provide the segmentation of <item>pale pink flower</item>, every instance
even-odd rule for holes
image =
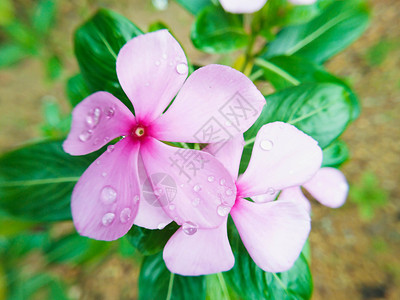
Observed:
[[[267,0],[220,0],[220,2],[225,11],[232,13],[240,14],[243,13],[253,13],[259,10],[266,4]],[[297,5],[308,5],[312,4],[316,2],[316,0],[287,0],[290,2]]]
[[[112,145],[84,172],[73,190],[71,204],[73,220],[78,232],[82,235],[101,240],[114,240],[124,235],[131,228],[139,209],[138,224],[152,228],[158,222],[169,222],[173,219],[180,225],[185,220],[192,220],[203,227],[210,228],[220,225],[224,220],[217,212],[218,205],[208,200],[216,191],[209,185],[205,184],[210,173],[217,178],[226,178],[226,185],[236,193],[236,188],[230,175],[219,161],[211,155],[195,150],[172,147],[160,141],[206,143],[215,142],[200,130],[211,121],[222,125],[220,129],[232,136],[245,131],[254,123],[265,103],[265,99],[250,80],[243,74],[227,66],[211,65],[198,69],[186,80],[188,73],[187,59],[178,42],[165,29],[133,38],[119,52],[116,63],[116,71],[122,88],[134,106],[135,116],[116,98],[108,92],[96,92],[85,99],[73,109],[73,119],[70,133],[63,145],[65,151],[73,155],[83,155],[99,149],[114,139],[122,136],[124,138]],[[142,180],[143,175],[151,180],[151,188],[155,194],[157,185],[151,175],[161,173],[170,175],[176,186],[172,203],[156,207],[143,201]],[[224,114],[223,110],[236,94],[251,100],[252,111],[238,121],[232,115]],[[199,196],[201,204],[194,208],[191,202],[195,194],[195,185],[203,184],[203,194]],[[225,195],[224,201],[233,204],[235,199],[234,195]],[[165,113],[163,113],[177,93],[175,100]],[[230,127],[223,126],[229,121]]]
[[[245,198],[264,194],[272,191],[300,185],[309,180],[320,167],[322,159],[322,152],[316,141],[293,126],[280,122],[274,122],[263,126],[258,133],[255,140],[251,158],[247,169],[236,181],[237,193],[234,205],[220,201],[219,212],[226,220],[220,227],[213,229],[205,228],[194,222],[187,222],[172,236],[164,248],[163,257],[168,268],[172,272],[184,275],[197,275],[215,273],[228,270],[234,266],[234,257],[228,240],[226,225],[229,212],[230,213],[242,240],[249,254],[257,265],[264,270],[270,272],[281,272],[289,269],[298,257],[308,236],[310,229],[310,216],[302,206],[291,201],[275,201],[260,204],[246,200]],[[243,137],[239,136],[228,143],[219,151],[214,154],[227,168],[234,179],[238,176],[239,165],[243,149]],[[217,187],[226,182],[212,181],[208,184]],[[213,154],[215,146],[210,144],[206,150]],[[229,194],[233,192],[230,187],[226,187],[225,193]]]

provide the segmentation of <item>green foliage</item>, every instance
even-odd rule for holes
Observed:
[[[62,141],[47,141],[36,144],[27,146],[5,154],[0,157],[0,208],[13,215],[26,219],[38,221],[55,221],[71,219],[70,206],[70,198],[73,187],[83,172],[98,155],[98,153],[94,153],[90,155],[73,157],[63,151],[61,145]]]
[[[90,88],[89,88],[81,74],[78,74],[68,79],[66,87],[66,91],[68,99],[72,107],[74,107],[79,103],[85,98],[91,94]]]
[[[194,15],[196,15],[200,13],[204,8],[212,4],[212,0],[198,0],[194,1],[180,0],[174,0],[178,3],[184,8],[188,11]]]
[[[144,33],[126,18],[118,14],[108,10],[100,9],[91,19],[86,22],[76,31],[74,41],[75,53],[80,67],[81,73],[85,81],[91,92],[100,91],[107,91],[111,93],[123,102],[127,106],[132,108],[132,104],[127,98],[122,89],[119,83],[116,72],[116,60],[119,51],[125,43],[134,37]]]
[[[276,39],[271,42],[263,56],[268,59],[275,56],[286,55],[295,55],[303,57],[320,64],[344,49],[362,34],[368,26],[369,16],[368,10],[364,4],[357,1],[337,1],[325,8],[321,14],[309,22],[304,24],[286,27],[278,33]]]
[[[323,156],[322,167],[338,167],[346,161],[348,160],[349,156],[349,151],[347,146],[345,142],[338,140],[336,140],[333,142],[327,147],[323,149]]]
[[[63,115],[59,106],[56,102],[50,101],[46,101],[43,105],[44,122],[41,126],[41,130],[44,136],[53,139],[57,139],[62,138],[69,132],[71,120],[70,116],[65,116]]]
[[[365,56],[366,59],[369,65],[373,67],[381,65],[386,59],[389,55],[391,51],[395,50],[400,44],[398,41],[394,41],[386,39],[382,39],[384,40],[381,40],[376,44],[370,48],[368,50]]]
[[[195,47],[205,52],[212,53],[224,53],[239,49],[247,45],[248,37],[243,27],[243,16],[227,13],[219,6],[211,5],[202,10],[196,19],[191,31],[191,38]]]
[[[206,281],[204,276],[200,276],[194,277],[177,275],[170,273],[166,267],[162,257],[162,253],[161,253],[145,257],[142,264],[139,279],[139,300],[156,299],[171,299],[178,300],[180,299],[184,300],[188,299],[199,300],[206,298]]]
[[[179,226],[174,222],[172,222],[162,230],[152,230],[133,225],[129,232],[127,233],[126,238],[128,241],[144,255],[152,255],[162,251],[169,238],[175,233]]]
[[[351,202],[356,203],[359,209],[360,217],[364,220],[369,221],[373,219],[376,209],[383,206],[387,203],[388,199],[388,192],[380,187],[379,181],[376,175],[372,171],[367,171],[362,175],[361,180],[357,185],[353,185],[350,187],[349,196]]]

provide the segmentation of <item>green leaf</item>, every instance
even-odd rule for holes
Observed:
[[[158,21],[156,22],[155,22],[149,25],[149,27],[148,32],[152,32],[160,30],[165,29],[169,30],[171,33],[171,31],[167,25],[164,22]]]
[[[342,86],[329,83],[317,83],[313,84],[304,84],[282,90],[266,97],[267,104],[263,109],[262,113],[255,123],[245,134],[245,140],[253,140],[260,128],[265,124],[277,121],[289,123],[295,126],[318,141],[321,148],[325,148],[337,138],[345,129],[351,119],[352,109],[349,98],[349,94]]]
[[[322,167],[337,167],[341,165],[343,163],[348,160],[349,156],[349,151],[347,146],[345,142],[338,140],[336,140],[323,150],[323,158]]]
[[[307,23],[300,25],[288,27],[279,32],[276,38],[269,44],[266,52],[263,56],[268,59],[275,56],[284,55],[296,55],[304,57],[319,64],[324,62],[331,57],[344,49],[360,36],[368,26],[369,16],[368,10],[364,4],[357,1],[336,1],[329,6],[318,16]]]
[[[68,79],[70,80],[67,81],[66,90],[67,96],[70,103],[73,108],[85,98],[91,94],[90,88],[89,88],[81,74],[78,74]]]
[[[104,9],[100,9],[90,20],[85,23],[76,31],[74,40],[75,52],[80,68],[82,75],[91,91],[108,91],[118,98],[127,106],[132,109],[132,105],[123,91],[119,83],[116,72],[116,59],[119,51],[126,42],[143,33],[142,31],[126,18],[114,12]]]
[[[70,206],[70,199],[72,190],[79,177],[90,164],[98,156],[100,151],[86,156],[71,156],[63,151],[61,145],[63,141],[45,141],[37,144],[26,146],[22,148],[5,154],[0,157],[0,208],[11,214],[21,218],[39,221],[55,221],[71,219]]]
[[[162,257],[162,253],[145,257],[142,264],[139,279],[139,300],[155,299],[159,300],[164,299],[184,300],[188,299],[195,300],[202,300],[206,298],[206,282],[204,276],[191,277],[189,276],[182,276],[170,273],[166,267]]]
[[[61,76],[63,69],[63,67],[61,59],[58,56],[54,55],[53,55],[47,60],[46,65],[46,70],[48,79],[52,80],[56,80],[57,79]]]
[[[188,11],[194,15],[196,15],[201,12],[204,8],[212,4],[212,1],[210,0],[198,0],[194,1],[190,0],[191,1],[185,0],[174,0],[178,3],[184,8]]]
[[[30,55],[30,54],[26,49],[21,46],[17,44],[5,44],[0,46],[0,68],[3,68],[11,66],[19,62],[23,59]]]
[[[39,38],[43,38],[44,36],[48,34],[53,25],[56,15],[57,11],[56,0],[41,0],[37,5],[33,16],[32,23],[33,28]]]
[[[134,225],[126,235],[126,239],[136,248],[144,255],[151,255],[160,252],[164,247],[170,237],[175,233],[179,226],[174,222],[173,222],[161,230],[152,230],[141,227]]]
[[[286,300],[307,300],[311,299],[313,288],[312,275],[305,256],[302,253],[291,269],[285,272],[275,274],[271,273],[266,273],[267,282],[268,288],[269,300],[279,299]]]
[[[354,120],[360,115],[360,105],[357,97],[347,83],[335,76],[329,73],[321,66],[314,63],[303,57],[289,56],[279,56],[271,58],[267,62],[260,59],[256,60],[256,64],[263,70],[265,79],[269,81],[277,90],[293,86],[296,81],[299,83],[315,83],[319,82],[334,83],[343,86],[348,91],[353,108],[352,120]]]
[[[191,38],[195,47],[205,52],[212,53],[225,53],[239,49],[247,45],[248,37],[243,27],[243,16],[235,14],[230,14],[226,12],[219,6],[211,5],[202,10],[196,19],[191,31]]]

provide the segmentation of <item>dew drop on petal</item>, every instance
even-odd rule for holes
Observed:
[[[129,208],[125,208],[121,211],[120,215],[120,219],[121,223],[126,223],[130,220],[131,216],[131,209]]]
[[[273,142],[270,140],[262,140],[260,143],[260,148],[263,150],[268,151],[272,150],[273,146]]]
[[[115,189],[110,186],[105,186],[101,191],[101,196],[100,194],[101,199],[104,204],[110,204],[116,201],[117,195],[117,193]]]
[[[182,75],[187,73],[188,72],[188,68],[187,64],[183,63],[179,63],[176,67],[176,71],[180,74]]]
[[[83,130],[79,136],[79,140],[83,142],[85,142],[89,140],[92,136],[93,133],[92,130],[84,130],[84,132]]]
[[[180,184],[180,187],[183,188],[184,186],[184,184]]]
[[[270,195],[274,195],[275,193],[275,189],[271,187],[267,189],[267,193]]]
[[[109,137],[105,137],[104,139],[104,143],[105,141],[106,143],[110,141],[110,138]]]
[[[155,65],[158,66],[160,66],[160,61],[156,60],[158,61],[155,61]]]
[[[209,176],[207,180],[209,181],[207,182],[212,182],[216,179],[215,178],[214,176]]]
[[[195,224],[189,221],[188,222],[184,222],[182,225],[182,229],[184,233],[188,235],[192,235],[196,233],[197,231],[198,226]]]
[[[102,220],[102,224],[105,226],[108,226],[113,222],[115,218],[115,214],[113,213],[107,213],[103,216]]]
[[[107,173],[106,172],[102,172],[101,176],[102,175],[104,177],[108,176],[107,175]]]
[[[220,185],[223,186],[225,185],[226,181],[225,179],[221,179],[220,181]]]
[[[228,188],[225,192],[227,196],[231,196],[233,193],[232,189]]]
[[[167,59],[167,54],[165,53],[163,53],[162,56],[163,59]]]
[[[200,202],[200,198],[196,197],[198,198],[193,199],[192,201],[192,205],[196,207],[197,206],[198,206]]]
[[[195,192],[199,192],[201,190],[201,186],[199,185],[195,185],[193,188],[193,189]]]
[[[107,118],[109,119],[113,117],[115,113],[115,109],[112,107],[108,107],[104,109],[104,113],[106,117]]]
[[[100,108],[96,108],[93,110],[89,111],[89,112],[86,117],[86,122],[89,128],[94,128],[98,125],[100,118],[101,112]]]
[[[217,207],[217,211],[218,215],[224,217],[228,215],[231,209],[231,207],[224,205],[220,205]]]
[[[109,145],[107,148],[107,152],[111,153],[114,149],[116,147],[113,145]]]
[[[133,199],[134,203],[134,204],[138,203],[138,202],[140,199],[139,195],[135,195]]]
[[[100,160],[96,160],[96,165],[100,165],[101,161],[100,163]]]
[[[175,205],[174,204],[170,204],[168,208],[171,210],[175,210]]]

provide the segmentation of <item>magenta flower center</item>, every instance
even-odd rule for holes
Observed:
[[[139,124],[138,124],[133,127],[132,126],[131,135],[134,139],[142,139],[146,136],[148,135],[148,131],[146,126]]]

